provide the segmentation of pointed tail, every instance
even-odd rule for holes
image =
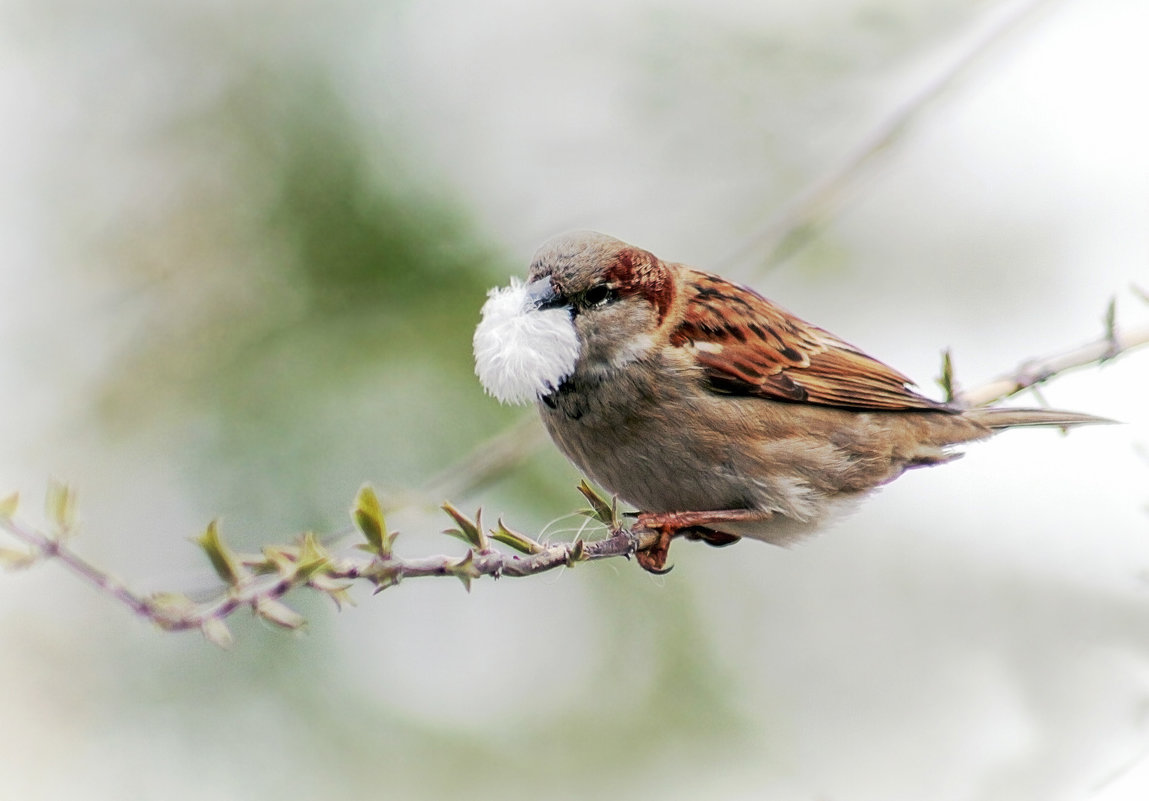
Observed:
[[[1013,427],[1036,426],[1068,427],[1091,424],[1112,424],[1118,421],[1087,414],[1047,409],[997,407],[968,409],[963,416],[992,430],[999,430]]]

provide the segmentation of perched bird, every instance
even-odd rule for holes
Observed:
[[[1014,426],[1066,426],[1107,421],[1090,415],[1042,409],[964,408],[932,400],[912,390],[910,379],[832,334],[798,318],[751,289],[684,265],[665,262],[647,251],[600,233],[582,231],[556,236],[538,248],[525,282],[491,291],[474,338],[476,372],[486,390],[503,403],[535,402],[553,442],[581,471],[639,511],[638,526],[658,533],[658,544],[636,555],[641,565],[652,572],[663,571],[671,538],[680,535],[724,545],[744,536],[782,545],[808,532],[909,468],[939,464],[957,457],[954,447]]]

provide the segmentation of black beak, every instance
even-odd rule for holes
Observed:
[[[529,309],[542,310],[561,307],[567,305],[566,300],[556,293],[549,275],[529,283],[526,287],[526,302]]]

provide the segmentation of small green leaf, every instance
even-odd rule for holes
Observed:
[[[330,555],[313,532],[307,532],[303,537],[295,570],[295,574],[300,581],[307,581],[314,575],[330,565]]]
[[[55,528],[58,536],[65,536],[71,533],[74,529],[76,521],[76,513],[75,493],[68,485],[54,480],[49,483],[45,501],[45,510],[47,518]]]
[[[368,545],[372,551],[385,557],[389,556],[394,536],[388,533],[381,504],[373,488],[365,483],[357,494],[352,512],[352,520],[367,541]]]
[[[19,504],[19,492],[13,492],[0,500],[0,518],[5,519],[10,519],[16,514]]]
[[[497,541],[509,546],[524,554],[537,554],[546,549],[538,542],[523,534],[508,528],[500,517],[498,521],[498,528],[490,531],[490,536]]]
[[[37,560],[36,554],[20,549],[16,549],[0,547],[0,568],[11,570],[17,570],[24,569],[34,564]]]
[[[229,649],[235,640],[230,630],[224,621],[217,618],[208,618],[201,623],[200,628],[203,635],[208,641],[217,646],[224,649]]]
[[[447,529],[442,532],[460,539],[481,552],[486,552],[491,549],[485,532],[482,528],[481,519],[481,508],[477,511],[474,521],[467,517],[449,502],[442,503],[441,509],[454,519],[460,529]]]
[[[302,627],[306,622],[303,616],[280,601],[268,598],[261,598],[254,604],[255,611],[258,616],[273,624],[287,629],[296,630]]]
[[[592,509],[584,513],[587,517],[592,517],[607,526],[613,531],[620,529],[617,507],[617,498],[612,498],[610,504],[583,479],[577,489],[591,504]]]
[[[236,586],[248,576],[235,554],[223,543],[218,530],[218,521],[213,520],[202,535],[194,539],[195,543],[200,546],[207,556],[218,576],[226,583],[231,586]]]
[[[470,592],[472,580],[481,577],[481,574],[474,563],[474,551],[468,550],[467,554],[458,561],[451,563],[446,566],[446,572],[460,579],[467,591]]]
[[[956,389],[954,381],[954,366],[950,349],[943,350],[942,372],[937,381],[945,393],[945,401],[948,403],[954,401],[956,394]]]

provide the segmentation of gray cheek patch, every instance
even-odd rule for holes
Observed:
[[[481,312],[482,317],[473,337],[475,371],[487,393],[506,404],[526,404],[553,391],[572,373],[579,355],[579,342],[568,308],[537,309],[527,296],[525,285],[513,277],[510,286],[491,290]]]

